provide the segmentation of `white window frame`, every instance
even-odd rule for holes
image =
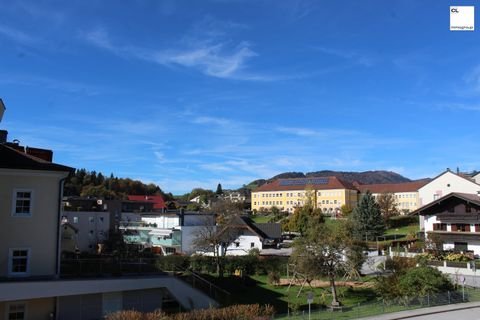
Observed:
[[[33,213],[34,201],[34,190],[32,189],[22,189],[18,188],[20,189],[15,189],[13,190],[12,201],[12,210],[11,215],[14,217],[32,217]],[[17,202],[17,194],[20,192],[29,192],[30,194],[30,209],[28,213],[18,213],[16,212]]]
[[[28,309],[27,302],[25,301],[17,301],[13,302],[10,302],[6,303],[5,314],[5,319],[8,320],[10,315],[10,309],[12,306],[16,306],[21,305],[24,307],[24,315],[23,319],[28,319]]]
[[[10,248],[9,250],[8,265],[8,275],[13,277],[17,277],[28,276],[30,273],[31,250],[30,248]],[[21,251],[19,250],[26,251],[27,251],[27,257],[26,255],[27,260],[26,267],[26,271],[24,272],[14,272],[12,271],[13,263],[13,252],[16,251]]]

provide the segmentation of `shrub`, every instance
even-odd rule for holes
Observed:
[[[151,313],[142,313],[135,311],[122,311],[110,314],[106,316],[106,320],[235,320],[252,319],[263,320],[270,319],[274,313],[273,307],[268,305],[263,306],[256,304],[252,305],[235,305],[224,308],[215,309],[195,310],[188,312],[168,315],[160,311],[158,311]]]
[[[268,273],[267,280],[270,285],[278,285],[280,282],[280,274],[278,272],[274,271],[271,271]]]
[[[390,228],[398,228],[403,227],[414,224],[418,224],[419,222],[418,216],[412,216],[404,215],[402,216],[395,216],[388,218],[387,222],[387,226]]]
[[[170,255],[168,256],[162,256],[157,259],[157,263],[156,263],[159,268],[164,271],[175,271],[179,269],[186,269],[189,267],[190,263],[190,259],[188,256]]]

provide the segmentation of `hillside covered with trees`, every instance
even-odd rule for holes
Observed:
[[[162,195],[165,200],[173,200],[173,197],[171,193],[165,194],[158,185],[152,184],[145,184],[140,181],[127,178],[119,178],[113,175],[113,173],[109,176],[105,176],[100,172],[92,171],[88,171],[85,169],[78,169],[66,179],[64,189],[64,195],[66,196],[99,197],[107,199],[126,199],[127,195]]]

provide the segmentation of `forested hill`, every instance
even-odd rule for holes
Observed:
[[[251,190],[268,182],[276,179],[287,178],[323,177],[335,176],[346,181],[351,182],[357,181],[362,184],[370,184],[393,183],[410,182],[411,180],[397,173],[390,171],[381,171],[383,170],[376,171],[354,172],[333,171],[329,170],[319,171],[306,173],[298,172],[286,172],[275,176],[267,180],[263,179],[252,181],[248,186]]]
[[[174,197],[170,194],[165,194],[156,184],[145,184],[140,181],[127,178],[120,178],[116,177],[112,174],[108,177],[94,171],[88,171],[84,169],[77,170],[66,179],[64,189],[64,196],[84,196],[99,197],[107,199],[126,199],[127,195],[162,195],[165,200],[170,200]]]

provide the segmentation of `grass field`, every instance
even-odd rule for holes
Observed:
[[[409,234],[416,234],[419,230],[419,225],[417,224],[414,224],[410,225],[398,228],[393,228],[389,229],[384,233],[387,234],[404,234],[405,236]]]
[[[311,307],[316,310],[330,304],[332,299],[330,291],[330,287],[324,288],[311,288],[307,285],[300,291],[301,286],[291,286],[289,290],[287,285],[281,286],[268,285],[266,275],[258,275],[257,276],[247,277],[243,279],[234,276],[226,277],[222,279],[210,276],[204,276],[209,280],[231,293],[228,301],[224,301],[225,304],[250,304],[255,303],[272,305],[279,314],[287,313],[289,305],[291,309],[308,310],[307,297],[308,292],[313,292],[314,296],[314,302]],[[349,306],[361,304],[377,300],[376,296],[372,288],[357,288],[337,287],[338,298],[344,305]],[[365,278],[359,281],[371,281],[372,278]]]
[[[270,221],[273,217],[273,215],[263,215],[258,214],[251,216],[253,221],[256,223],[266,223],[270,222]]]

